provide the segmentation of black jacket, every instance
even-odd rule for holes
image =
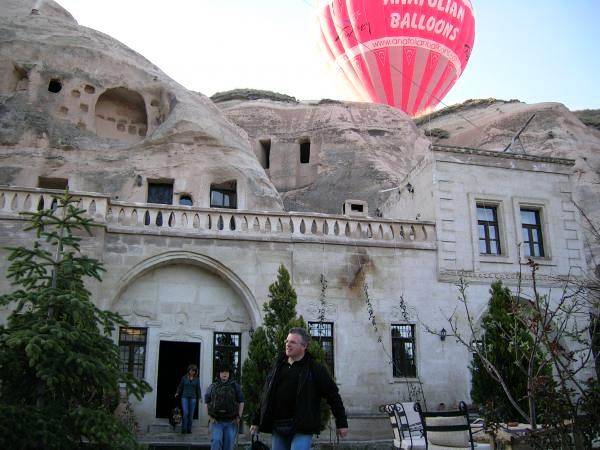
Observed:
[[[299,378],[296,402],[295,417],[296,432],[307,434],[320,434],[320,398],[325,398],[336,420],[336,428],[348,428],[347,420],[343,403],[338,391],[337,386],[325,367],[315,361],[307,351],[304,357],[308,359],[303,366]],[[260,408],[253,417],[252,425],[258,425],[261,432],[271,433],[273,426],[273,414],[272,395],[275,381],[278,373],[287,358],[284,354],[278,358],[268,375],[262,392]]]

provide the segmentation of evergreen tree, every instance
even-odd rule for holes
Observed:
[[[523,410],[528,411],[528,395],[535,395],[535,392],[528,392],[528,379],[527,370],[533,344],[533,338],[521,321],[515,319],[515,312],[524,306],[518,304],[519,300],[513,296],[508,288],[502,286],[501,280],[491,284],[489,308],[482,320],[482,351],[486,358],[498,369],[510,391],[512,396]],[[490,418],[504,422],[512,420],[519,420],[520,416],[508,399],[500,383],[489,375],[482,360],[476,354],[471,365],[472,383],[471,396],[474,402],[483,406]],[[537,387],[551,389],[552,379],[549,365],[540,369],[541,355],[538,355],[533,363],[533,372],[538,380]],[[544,403],[538,403],[538,413],[543,414]]]
[[[298,317],[296,312],[297,296],[290,280],[290,274],[282,264],[278,271],[277,280],[269,286],[269,301],[264,304],[264,327],[258,327],[253,334],[249,346],[248,357],[243,366],[242,375],[242,383],[245,400],[244,417],[246,422],[250,423],[253,415],[260,406],[260,396],[268,374],[272,367],[276,357],[282,354],[289,329],[296,327],[308,329],[307,325],[302,316]],[[325,366],[325,354],[317,342],[311,341],[308,350],[314,359]],[[325,429],[331,415],[328,405],[322,400],[321,411],[321,430]]]
[[[284,344],[289,328],[300,325],[296,320],[296,315],[297,295],[291,284],[290,275],[285,267],[281,265],[278,271],[277,281],[269,286],[269,295],[270,301],[264,305],[264,325],[267,337],[270,343],[274,344],[279,353],[284,348]]]
[[[152,388],[146,383],[121,372],[119,350],[110,335],[120,326],[126,326],[126,322],[116,313],[101,310],[95,306],[85,285],[85,277],[101,281],[102,266],[98,261],[81,254],[79,234],[85,231],[91,235],[92,221],[82,215],[85,211],[77,208],[75,200],[66,193],[49,209],[27,214],[29,223],[25,230],[36,232],[32,248],[10,248],[8,277],[15,288],[13,292],[0,296],[0,306],[12,306],[12,310],[5,325],[0,328],[0,448],[23,449],[67,449],[80,448],[81,443],[105,449],[122,449],[137,448],[135,438],[113,413],[119,401],[120,385],[139,399]]]
[[[269,343],[264,327],[258,327],[252,335],[248,350],[248,356],[243,365],[242,372],[242,384],[245,402],[244,411],[244,421],[251,425],[252,417],[259,407],[262,390],[268,373],[272,366],[274,359],[277,354],[273,345]]]

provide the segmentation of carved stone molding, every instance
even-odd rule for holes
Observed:
[[[320,301],[313,301],[308,304],[307,311],[308,312],[307,316],[314,320],[318,320],[321,310],[323,306]],[[325,319],[329,321],[334,321],[337,316],[337,307],[327,302],[324,306],[325,312],[324,310]]]
[[[442,270],[440,273],[440,279],[445,280],[456,280],[461,277],[467,280],[473,280],[477,281],[486,280],[496,280],[496,279],[516,282],[520,279],[523,281],[528,282],[532,281],[532,277],[530,273],[524,272],[520,274],[516,272],[476,272],[457,270]],[[536,273],[536,280],[549,283],[564,282],[569,280],[570,277],[558,275],[547,275]]]

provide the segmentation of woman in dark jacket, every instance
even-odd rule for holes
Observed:
[[[184,434],[191,434],[192,422],[197,402],[201,399],[201,393],[197,366],[193,364],[188,366],[187,373],[182,378],[177,389],[175,397],[181,397],[182,411],[182,426],[181,433]]]

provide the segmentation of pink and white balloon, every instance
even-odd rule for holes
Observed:
[[[373,102],[387,104],[401,109],[410,115],[415,116],[432,109],[442,100],[464,71],[473,47],[475,32],[475,23],[472,6],[469,0],[327,0],[322,2],[318,12],[322,43],[327,55],[339,66],[344,76],[356,92],[362,97]]]

